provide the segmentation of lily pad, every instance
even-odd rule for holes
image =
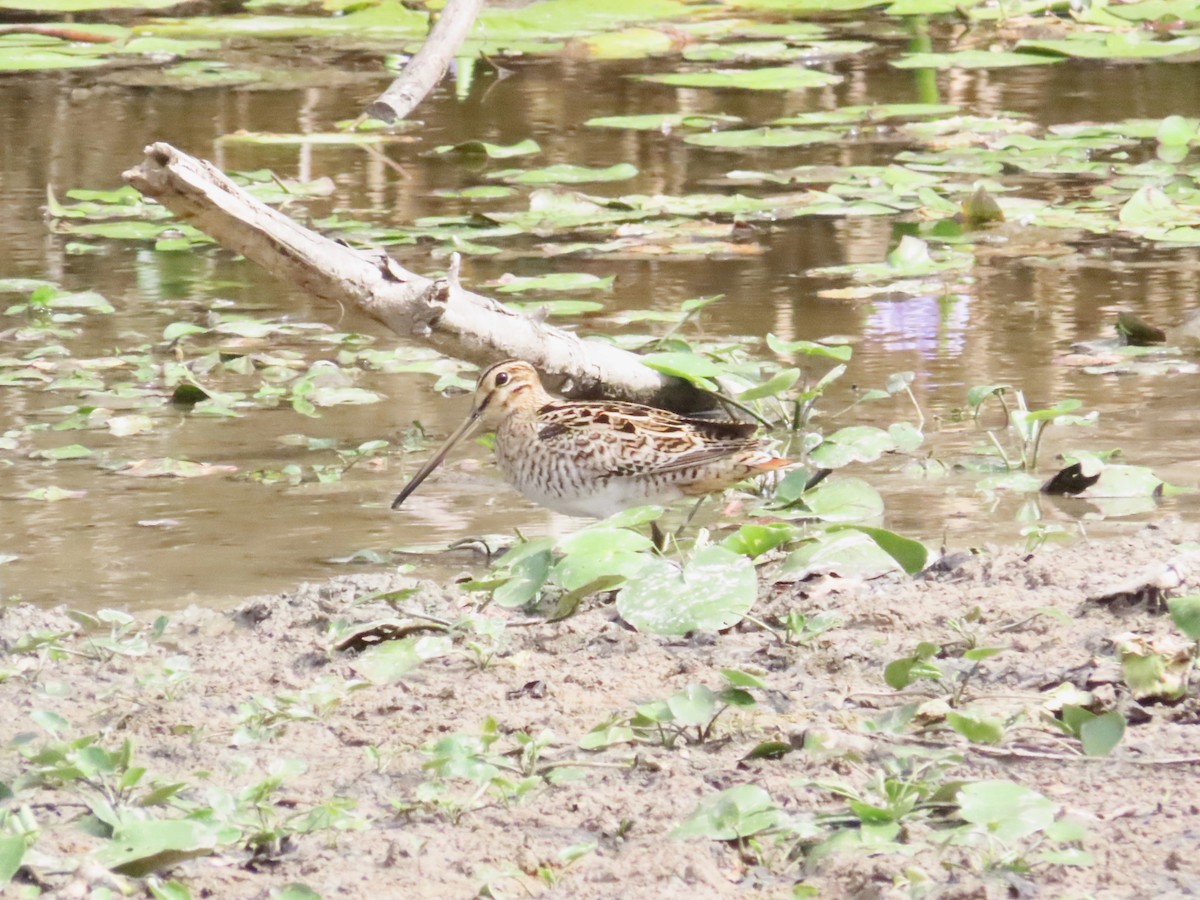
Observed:
[[[642,80],[674,86],[786,91],[829,86],[840,82],[842,77],[821,71],[789,66],[747,69],[720,69],[638,76]]]
[[[440,145],[433,150],[437,154],[469,159],[476,158],[502,159],[539,153],[541,148],[537,141],[529,138],[510,145],[501,145],[477,140],[467,141],[451,145]]]
[[[739,117],[726,115],[683,113],[660,113],[650,114],[620,115],[597,117],[587,120],[584,124],[590,127],[669,132],[677,128],[702,130],[724,125],[733,125],[742,121]]]
[[[712,148],[737,149],[775,148],[831,143],[837,141],[840,136],[834,132],[783,127],[709,132],[700,134],[690,135],[684,139],[685,143]]]
[[[892,60],[890,64],[896,68],[909,69],[975,69],[1004,68],[1037,65],[1049,65],[1061,62],[1063,57],[1043,54],[1006,51],[963,50],[943,53],[931,52],[922,52],[907,54],[896,60]]]
[[[1200,50],[1200,36],[1185,36],[1166,41],[1154,39],[1149,32],[1135,31],[1124,31],[1115,33],[1077,32],[1062,40],[1042,39],[1021,40],[1017,44],[1017,48],[1041,51],[1077,58],[1134,60],[1141,59],[1159,59]]]
[[[604,290],[610,290],[615,280],[615,276],[602,277],[586,273],[559,272],[536,276],[519,276],[505,275],[488,285],[495,286],[498,293],[516,293],[537,290],[550,290],[560,292]]]
[[[605,167],[592,167],[561,163],[539,169],[529,170],[506,170],[488,174],[489,178],[517,184],[577,184],[595,182],[610,182],[630,179],[638,175],[638,169],[630,163],[620,163]]]

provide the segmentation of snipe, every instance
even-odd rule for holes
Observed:
[[[471,413],[401,491],[391,506],[397,509],[444,459],[455,444],[478,426],[491,425],[497,430],[494,447],[497,464],[508,482],[532,501],[555,511],[576,516],[605,517],[629,506],[672,501],[687,496],[704,496],[747,478],[791,464],[768,451],[754,436],[754,424],[700,420],[633,403],[611,401],[591,402],[558,400],[546,392],[534,367],[520,360],[506,360],[488,367],[479,377]]]

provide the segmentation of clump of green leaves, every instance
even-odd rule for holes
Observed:
[[[1032,410],[1028,408],[1023,392],[1005,384],[989,384],[971,388],[968,392],[967,403],[975,419],[979,419],[985,404],[993,399],[1003,411],[1006,427],[1002,430],[988,429],[987,434],[994,450],[1007,471],[1032,471],[1036,468],[1040,446],[1046,428],[1052,424],[1059,426],[1092,426],[1098,420],[1098,414],[1094,412],[1084,415],[1072,414],[1081,407],[1081,402],[1075,399],[1062,400],[1048,407]]]
[[[543,761],[543,753],[555,738],[548,730],[534,736],[520,731],[511,735],[516,749],[507,753],[493,749],[501,736],[495,719],[488,716],[478,734],[456,733],[426,744],[421,750],[426,759],[421,768],[435,776],[417,786],[413,799],[393,803],[399,813],[410,813],[417,809],[436,810],[455,824],[467,813],[496,802],[509,803],[519,800],[545,784],[552,776],[556,765]]]
[[[580,746],[587,750],[595,750],[623,743],[648,743],[671,747],[681,739],[691,743],[704,743],[712,738],[717,719],[729,709],[751,710],[757,705],[750,689],[765,689],[765,684],[756,676],[740,670],[721,669],[725,685],[716,691],[699,684],[689,685],[667,698],[640,704],[632,714],[616,714],[593,728],[580,740]]]

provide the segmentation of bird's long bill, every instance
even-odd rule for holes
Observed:
[[[452,448],[478,424],[482,409],[474,409],[464,421],[447,439],[444,443],[404,487],[392,503],[392,509],[397,509],[442,462]]]

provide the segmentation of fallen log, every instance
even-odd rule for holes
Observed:
[[[572,398],[610,397],[648,404],[685,413],[714,408],[714,398],[682,380],[665,376],[641,364],[637,355],[601,342],[584,341],[574,334],[508,308],[490,298],[464,289],[458,282],[456,263],[445,278],[433,280],[406,270],[381,250],[356,250],[317,233],[249,195],[212,164],[191,156],[164,142],[147,146],[143,163],[122,173],[125,181],[231,251],[243,255],[279,279],[333,304],[355,307],[402,337],[426,343],[440,352],[484,366],[506,357],[525,359],[552,379],[562,379],[561,392]]]

